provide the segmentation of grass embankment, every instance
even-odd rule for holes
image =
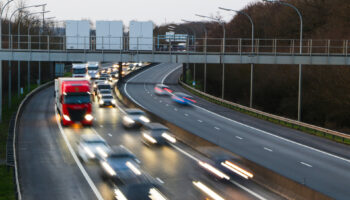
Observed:
[[[182,87],[185,89],[195,95],[208,101],[240,112],[261,119],[280,125],[297,130],[310,134],[320,137],[328,139],[336,142],[345,144],[350,145],[350,141],[349,139],[337,136],[327,133],[309,128],[307,127],[301,126],[287,122],[276,119],[263,115],[254,112],[229,104],[210,98],[186,87]],[[188,84],[191,81],[187,81]],[[197,85],[196,90],[198,87]]]
[[[15,184],[13,176],[13,168],[9,167],[5,165],[6,153],[6,144],[9,128],[9,124],[12,116],[17,110],[19,105],[24,98],[29,92],[27,86],[24,90],[24,94],[18,97],[16,92],[12,97],[11,104],[11,108],[8,107],[8,102],[7,97],[3,98],[7,100],[3,102],[2,122],[0,124],[0,200],[8,200],[15,199],[14,188],[15,188]],[[38,86],[34,84],[30,86],[30,92]]]

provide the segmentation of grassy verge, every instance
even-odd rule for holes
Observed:
[[[3,103],[2,123],[0,123],[0,160],[5,160],[6,158],[6,144],[8,133],[9,127],[9,123],[11,119],[11,117],[17,110],[19,105],[24,98],[29,92],[28,91],[28,87],[24,88],[24,94],[19,97],[18,98],[17,93],[14,95],[12,95],[11,105],[12,105],[10,109],[8,106],[8,101],[5,101]],[[4,199],[8,200],[15,199],[14,188],[15,188],[13,176],[13,169],[8,167],[4,164],[0,164],[0,200]],[[34,84],[30,86],[30,91],[31,91],[37,87],[37,86],[38,85]],[[4,97],[4,101],[5,99],[7,100],[7,97]]]
[[[333,135],[306,127],[301,126],[276,119],[263,115],[250,111],[237,107],[233,105],[222,102],[211,98],[201,94],[193,90],[186,87],[182,87],[191,93],[199,97],[208,101],[240,112],[261,119],[280,125],[307,133],[313,135],[320,137],[340,143],[348,145],[350,145],[350,139],[345,138]]]

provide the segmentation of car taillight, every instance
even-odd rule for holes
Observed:
[[[196,101],[192,99],[185,97],[183,98],[187,100],[188,100],[194,103],[196,103]]]
[[[167,88],[164,89],[164,90],[170,93],[174,92],[173,91]]]

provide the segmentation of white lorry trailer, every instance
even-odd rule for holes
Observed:
[[[96,49],[99,50],[122,50],[123,48],[123,22],[121,21],[96,21]]]
[[[90,25],[89,21],[85,20],[78,21],[74,20],[67,20],[66,22],[65,20],[66,30],[65,28],[66,34],[66,49],[81,49],[79,50],[85,49],[89,49],[90,47]]]
[[[129,50],[141,50],[149,51],[153,49],[153,24],[151,21],[141,22],[135,21],[131,21],[129,27]]]

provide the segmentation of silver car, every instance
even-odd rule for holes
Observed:
[[[110,147],[102,137],[96,134],[86,134],[82,135],[79,142],[78,143],[78,148],[77,146],[78,151],[78,155],[83,162],[86,162],[99,160],[103,159],[107,157],[111,150],[111,148]]]

